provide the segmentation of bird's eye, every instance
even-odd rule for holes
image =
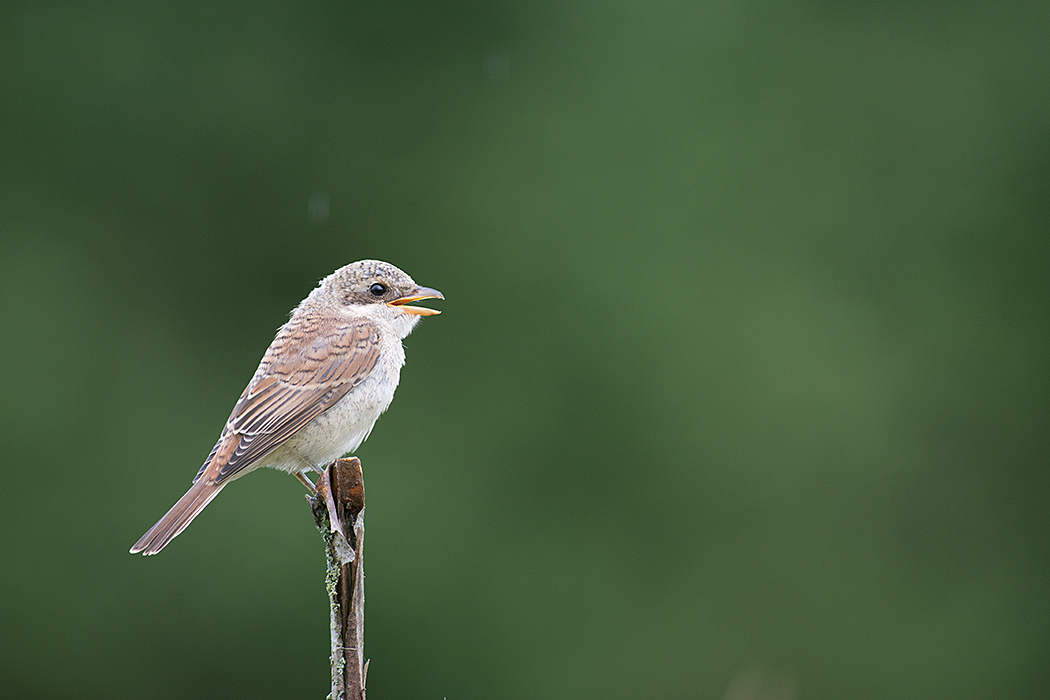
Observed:
[[[384,295],[388,289],[384,284],[376,282],[370,286],[369,291],[372,295],[376,297],[380,297]]]

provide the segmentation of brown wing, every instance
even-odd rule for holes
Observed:
[[[206,474],[216,483],[224,482],[270,453],[326,409],[331,407],[365,378],[375,365],[379,354],[379,330],[372,322],[365,320],[337,323],[324,319],[321,314],[307,312],[295,317],[281,329],[265,355],[255,376],[238,401],[218,441],[194,482]]]

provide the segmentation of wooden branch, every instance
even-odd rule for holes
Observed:
[[[364,535],[364,487],[360,461],[355,457],[337,460],[328,466],[318,481],[316,494],[308,497],[317,527],[325,541],[327,566],[326,585],[331,605],[331,626],[332,700],[365,700],[365,677],[368,669],[363,650],[364,601],[363,543]]]

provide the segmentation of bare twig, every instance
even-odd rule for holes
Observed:
[[[360,461],[356,458],[338,459],[327,467],[318,482],[316,495],[309,497],[315,522],[325,541],[327,566],[326,584],[331,604],[331,626],[332,700],[365,700],[365,676],[368,668],[363,654],[364,596],[363,548],[364,528],[364,488]]]

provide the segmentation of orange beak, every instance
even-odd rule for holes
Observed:
[[[388,306],[397,306],[403,312],[421,316],[430,316],[439,314],[440,311],[428,308],[415,306],[408,306],[409,303],[429,298],[444,299],[443,295],[435,289],[423,287],[418,287],[407,295],[392,301],[388,302]]]

